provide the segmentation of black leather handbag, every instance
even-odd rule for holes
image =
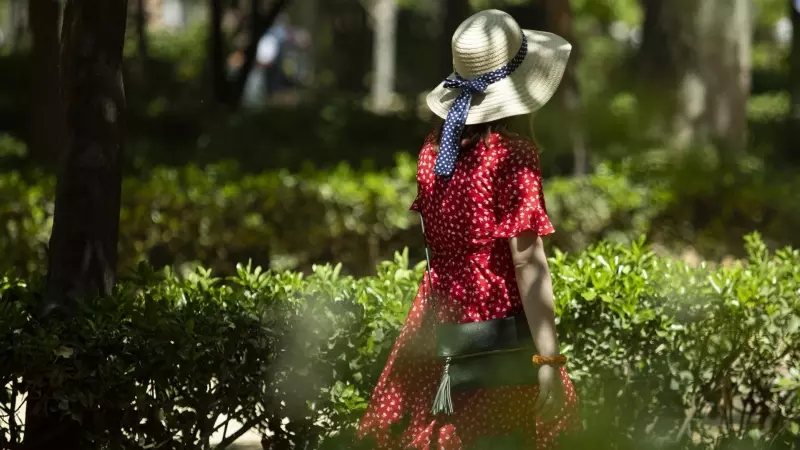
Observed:
[[[453,414],[453,407],[451,393],[470,391],[475,389],[519,385],[534,385],[538,383],[537,369],[530,360],[536,351],[526,318],[524,314],[498,319],[467,323],[436,323],[436,357],[443,360],[444,366],[442,377],[432,408],[432,414]],[[428,282],[426,295],[429,302],[429,309],[434,315],[436,300],[432,285],[430,252],[423,222],[422,229],[425,240],[426,267]]]

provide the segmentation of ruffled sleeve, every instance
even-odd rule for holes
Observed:
[[[510,238],[518,235],[526,231],[532,231],[541,237],[550,234],[555,231],[547,215],[537,149],[531,143],[524,141],[503,143],[508,147],[498,159],[498,165],[495,186],[495,201],[496,221],[495,238]]]

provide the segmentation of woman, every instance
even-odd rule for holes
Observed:
[[[426,240],[433,253],[429,275],[438,300],[434,307],[425,293],[426,277],[378,383],[359,427],[359,437],[372,439],[375,447],[424,449],[505,448],[551,449],[561,431],[576,424],[577,398],[564,368],[545,363],[538,368],[538,383],[472,390],[452,394],[453,414],[437,415],[430,410],[442,373],[442,361],[434,358],[434,323],[468,323],[525,314],[538,354],[546,359],[559,354],[555,324],[552,285],[541,237],[554,232],[545,210],[537,152],[530,129],[532,114],[552,97],[562,77],[572,47],[564,39],[549,33],[524,30],[506,13],[489,9],[466,19],[454,33],[452,44],[455,73],[426,98],[431,111],[446,121],[427,138],[418,160],[418,196],[411,208],[424,217]]]

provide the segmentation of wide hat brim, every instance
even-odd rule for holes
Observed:
[[[565,72],[572,48],[571,44],[561,37],[552,33],[533,30],[524,30],[528,43],[528,52],[520,66],[509,76],[488,86],[484,94],[474,94],[466,121],[466,125],[490,122],[513,116],[531,113],[539,109],[547,103],[555,93]],[[442,118],[446,118],[450,107],[461,91],[457,89],[444,88],[444,81],[427,95],[426,102],[433,113]],[[452,74],[447,78],[454,78],[456,74]]]

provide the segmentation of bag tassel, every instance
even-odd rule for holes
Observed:
[[[451,387],[449,371],[450,363],[450,358],[446,358],[445,363],[444,370],[441,381],[434,400],[432,411],[433,415],[437,415],[443,413],[450,416],[454,411],[451,395]]]

